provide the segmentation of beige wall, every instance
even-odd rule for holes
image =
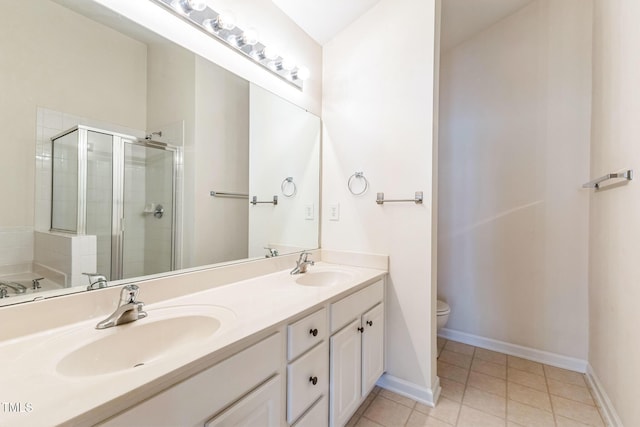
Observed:
[[[0,168],[5,178],[0,183],[0,192],[5,208],[0,211],[0,226],[34,226],[36,117],[37,106],[134,128],[144,129],[146,118],[146,46],[105,27],[99,25],[48,0],[31,0],[27,2],[3,2],[0,17],[0,78],[2,82],[2,95],[0,99],[0,126],[2,130]]]
[[[640,250],[639,244],[640,188],[635,180],[626,185],[591,193],[590,207],[589,300],[589,362],[618,413],[622,426],[640,426],[640,407],[637,402],[640,391],[640,366],[640,340],[638,336],[640,289],[638,285]],[[640,51],[640,2],[633,0],[596,0],[594,14],[594,52],[591,178],[627,168],[640,172],[640,144],[638,138],[640,134],[640,63],[637,56]]]
[[[425,401],[432,399],[436,377],[432,364],[436,354],[431,342],[433,325],[431,272],[432,202],[432,169],[434,74],[435,1],[383,0],[324,46],[323,115],[323,193],[322,248],[389,254],[391,261],[387,292],[387,385]],[[365,195],[357,197],[350,194],[347,188],[347,180],[355,171],[363,171],[370,182],[370,189]],[[412,203],[376,205],[376,192],[385,192],[386,198],[412,198],[415,191],[424,191],[425,200],[423,206]],[[328,221],[328,207],[333,204],[340,204],[340,221]]]
[[[204,59],[197,57],[195,78],[196,110],[195,137],[193,165],[195,172],[195,181],[188,187],[194,189],[194,204],[184,206],[193,206],[194,250],[192,266],[196,266],[248,258],[248,228],[249,205],[247,199],[219,198],[210,196],[210,191],[248,193],[249,187],[249,82]]]
[[[452,308],[447,329],[571,357],[585,361],[587,357],[588,192],[580,187],[589,177],[591,39],[591,9],[589,0],[539,0],[443,54],[441,61],[440,91],[438,293]]]

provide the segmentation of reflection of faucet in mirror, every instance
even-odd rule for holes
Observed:
[[[279,255],[279,253],[277,249],[276,248],[268,247],[268,246],[263,248],[269,252],[264,256],[267,258],[275,257]]]
[[[1,286],[5,287],[5,291],[7,287],[11,289],[17,294],[21,294],[26,292],[26,287],[18,283],[14,282],[8,282],[0,281],[0,286]]]
[[[41,287],[40,281],[45,279],[43,278],[45,277],[42,277],[38,278],[32,279],[32,289],[35,291],[41,289],[42,285]]]
[[[299,258],[296,262],[296,267],[289,273],[292,275],[298,274],[302,274],[306,273],[309,265],[313,265],[315,264],[313,260],[308,260],[308,256],[312,254],[308,252],[302,252]]]
[[[0,286],[0,299],[8,298],[9,297],[8,293],[7,288],[1,285]]]
[[[84,275],[88,276],[89,282],[90,283],[88,287],[87,286],[87,290],[92,290],[107,287],[107,280],[105,276],[97,273],[81,273]]]
[[[127,285],[122,288],[118,307],[111,315],[96,325],[96,329],[104,329],[116,326],[122,324],[129,323],[146,317],[147,313],[143,309],[144,303],[136,300],[140,288],[136,285]]]

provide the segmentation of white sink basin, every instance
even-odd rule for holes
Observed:
[[[133,369],[142,369],[153,362],[178,353],[188,351],[212,338],[224,325],[225,328],[236,318],[232,311],[222,307],[212,306],[178,306],[148,310],[148,317],[134,322],[102,330],[93,330],[88,333],[71,334],[65,338],[75,341],[76,345],[57,363],[56,371],[63,376],[76,377],[93,376],[121,372]]]
[[[343,270],[331,269],[314,269],[311,267],[307,272],[300,275],[295,281],[297,284],[305,286],[314,286],[319,287],[328,286],[332,286],[347,282],[353,278],[354,274],[351,272]]]

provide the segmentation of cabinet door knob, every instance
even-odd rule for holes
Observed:
[[[309,333],[313,336],[317,336],[318,332],[318,329],[314,328],[315,329],[310,329]]]
[[[373,324],[374,323],[370,320],[366,321],[366,323],[368,326],[372,326]]]
[[[317,376],[314,376],[309,378],[309,382],[313,383],[312,384],[312,385],[316,385],[318,381],[318,380]]]
[[[365,332],[364,331],[364,328],[362,327],[358,327],[357,330],[361,333]]]

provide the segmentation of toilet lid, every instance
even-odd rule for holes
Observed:
[[[449,312],[450,312],[450,308],[448,304],[446,302],[439,300],[437,300],[437,314],[445,314]]]

